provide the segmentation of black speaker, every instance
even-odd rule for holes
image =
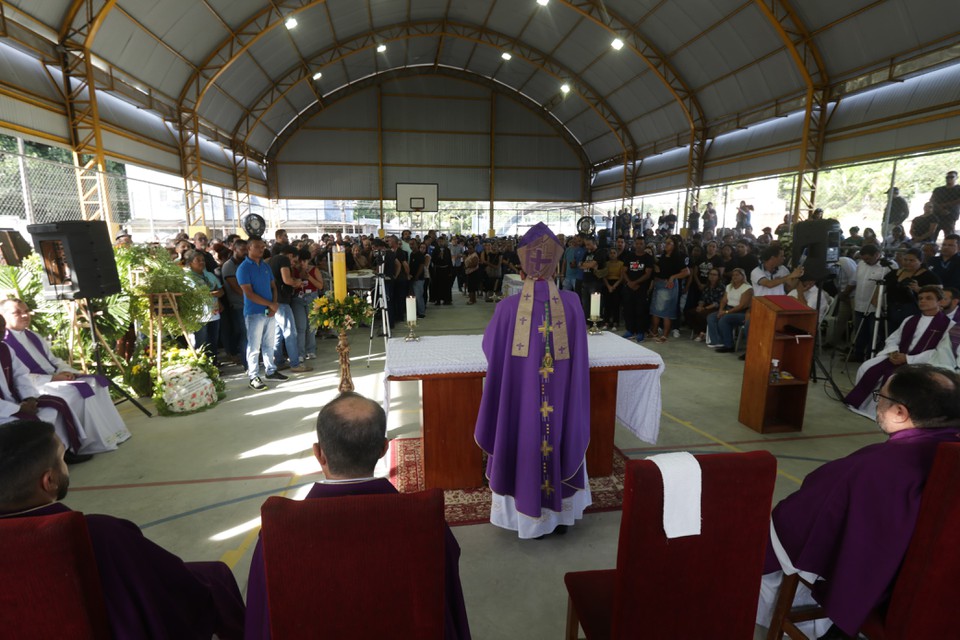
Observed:
[[[4,264],[11,266],[20,266],[22,260],[33,251],[29,244],[22,236],[19,231],[12,229],[0,229],[0,258]]]
[[[114,253],[107,225],[101,221],[66,221],[46,224],[28,225],[27,230],[33,238],[34,247],[44,262],[44,295],[47,299],[70,300],[88,298],[99,298],[120,293],[121,287]]]
[[[810,220],[797,223],[793,228],[792,247],[792,263],[794,267],[803,265],[805,275],[811,276],[819,281],[836,273],[835,265],[839,262],[842,231],[839,221],[829,219],[827,220]]]

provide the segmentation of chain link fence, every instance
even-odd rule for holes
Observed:
[[[684,226],[684,191],[675,191],[584,206],[567,204],[495,202],[492,219],[489,202],[440,202],[440,212],[424,213],[396,212],[394,200],[383,201],[383,227],[394,234],[408,228],[417,236],[432,230],[447,234],[486,235],[491,226],[497,236],[520,234],[537,222],[545,222],[557,233],[574,234],[577,220],[586,214],[596,217],[600,229],[619,208],[627,207],[653,213],[655,220],[661,211],[674,209]],[[0,227],[13,228],[25,234],[27,224],[83,219],[78,176],[67,151],[0,135]],[[854,224],[880,226],[886,204],[886,190],[895,184],[910,203],[911,215],[918,214],[933,188],[943,183],[943,169],[960,167],[960,151],[952,149],[924,155],[823,170],[817,202],[846,227]],[[104,180],[111,216],[139,242],[164,242],[186,229],[186,196],[181,177],[110,161]],[[252,195],[249,210],[265,218],[270,236],[279,227],[292,234],[316,237],[326,232],[375,233],[381,226],[381,204],[379,200],[289,200],[274,202]],[[701,212],[706,201],[713,201],[722,217],[721,226],[732,226],[732,213],[740,199],[756,205],[753,228],[776,227],[790,208],[793,198],[792,176],[779,176],[705,187],[701,191]],[[239,203],[234,190],[204,184],[204,217],[213,237],[223,237],[239,230]]]

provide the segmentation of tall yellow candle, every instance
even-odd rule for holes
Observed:
[[[345,298],[347,294],[347,282],[346,273],[345,252],[338,245],[333,253],[333,269],[334,291],[334,297],[337,302],[342,302]]]

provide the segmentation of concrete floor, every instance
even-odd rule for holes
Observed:
[[[249,390],[240,368],[226,369],[228,397],[216,408],[192,416],[148,419],[127,402],[118,407],[134,436],[118,450],[71,469],[72,485],[66,504],[87,513],[106,513],[135,521],[149,538],[187,560],[221,559],[231,566],[243,591],[257,531],[260,504],[270,495],[301,496],[320,470],[311,453],[314,419],[320,407],[337,395],[335,340],[321,340],[313,373],[297,376],[262,393]],[[822,463],[883,439],[876,426],[825,395],[822,384],[810,384],[803,432],[763,436],[737,423],[743,363],[731,355],[717,353],[685,337],[662,345],[644,343],[664,356],[663,411],[658,444],[643,443],[618,425],[615,444],[633,459],[664,451],[687,450],[698,452],[769,450],[779,458],[775,502],[796,489],[805,475]],[[515,535],[487,524],[452,528],[462,548],[461,574],[472,632],[477,640],[510,638],[553,639],[563,637],[567,597],[561,576],[568,571],[614,567],[621,512],[586,515],[566,536],[521,542]],[[492,302],[466,306],[464,298],[456,294],[453,307],[430,307],[418,330],[421,335],[482,333],[494,309]],[[373,341],[373,358],[367,367],[368,334],[352,332],[353,375],[358,392],[382,400],[383,339]],[[418,436],[420,430],[418,382],[393,383],[389,429],[392,437]],[[852,386],[848,373],[836,367],[834,373],[844,392]],[[380,461],[379,473],[386,474],[386,460]]]

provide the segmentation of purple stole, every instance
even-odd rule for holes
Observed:
[[[34,374],[46,374],[45,370],[31,355],[18,340],[14,338],[8,330],[3,340],[30,371]],[[42,354],[56,372],[57,366],[46,354],[42,341],[34,332],[25,329],[24,334],[38,352]],[[69,385],[75,387],[82,398],[86,399],[94,396],[94,391],[88,382],[80,381],[70,381]],[[91,378],[101,387],[109,387],[109,381],[103,376],[96,375],[82,377]]]
[[[38,408],[55,408],[63,419],[69,441],[69,449],[78,453],[82,445],[79,435],[79,431],[68,404],[63,399],[50,395],[40,395],[38,399]],[[0,366],[13,398],[2,398],[17,403],[22,402],[13,379],[12,366],[12,355],[9,348],[0,348]],[[36,416],[27,415],[17,412],[15,416],[21,419],[36,419]]]
[[[931,349],[935,349],[939,341],[951,324],[951,320],[942,312],[938,312],[934,317],[913,349],[909,349],[921,317],[919,314],[911,317],[904,323],[898,348],[899,352],[909,355],[915,355]],[[886,380],[895,370],[897,366],[886,359],[867,370],[862,377],[844,400],[845,404],[855,407],[860,407],[877,387],[883,384]]]

